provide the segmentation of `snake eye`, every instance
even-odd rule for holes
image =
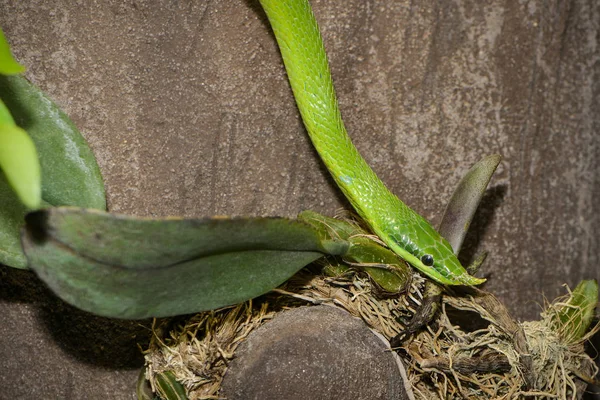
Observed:
[[[434,264],[434,260],[432,256],[428,254],[421,256],[421,262],[426,266],[431,266]]]

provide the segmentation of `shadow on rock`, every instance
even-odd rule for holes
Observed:
[[[35,305],[37,310],[37,321],[39,328],[47,331],[49,336],[63,349],[77,359],[88,364],[110,368],[120,368],[124,369],[141,367],[144,361],[139,346],[146,347],[150,337],[151,320],[131,321],[99,317],[75,308],[56,297],[31,271],[21,270],[0,266],[0,302],[9,303],[27,303]]]
[[[477,256],[479,244],[485,236],[486,232],[491,224],[495,213],[502,203],[507,191],[506,185],[499,185],[491,188],[486,191],[475,214],[471,225],[465,238],[463,246],[459,256],[460,260],[463,265],[469,265]]]

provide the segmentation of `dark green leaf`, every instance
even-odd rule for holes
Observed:
[[[27,212],[27,209],[7,183],[4,175],[0,172],[0,264],[4,264],[18,268],[27,268],[27,263],[21,247],[19,231],[23,223],[24,216]]]
[[[104,188],[99,169],[93,154],[82,136],[65,113],[37,88],[20,75],[12,77],[0,77],[0,96],[8,108],[18,126],[26,130],[33,140],[38,151],[42,170],[42,198],[52,205],[67,205],[100,209],[106,209]]]
[[[64,300],[82,309],[104,316],[133,319],[175,315],[209,310],[244,301],[269,291],[282,283],[300,269],[325,254],[342,254],[347,251],[348,242],[324,242],[313,228],[303,222],[279,218],[246,218],[232,219],[220,218],[197,220],[171,219],[147,219],[114,215],[102,212],[70,208],[54,208],[29,214],[23,239],[23,245],[31,268]]]
[[[38,89],[21,76],[0,77],[0,98],[5,103],[18,126],[26,130],[33,141],[37,150],[41,167],[43,205],[68,205],[92,208],[104,209],[106,204],[102,179],[94,156],[83,138],[66,115]],[[19,230],[23,223],[25,208],[17,202],[7,181],[1,176],[0,181],[0,263],[19,268],[26,268],[27,264],[19,243]]]
[[[188,400],[184,387],[177,381],[173,372],[169,371],[165,371],[156,375],[155,379],[156,387],[161,399],[166,400]]]

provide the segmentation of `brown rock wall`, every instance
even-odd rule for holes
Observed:
[[[574,285],[583,278],[600,278],[598,239],[600,235],[598,166],[600,139],[600,3],[593,0],[553,1],[427,1],[313,0],[313,6],[323,32],[345,121],[360,151],[391,189],[430,220],[437,223],[459,177],[481,156],[498,152],[504,156],[466,248],[467,255],[486,249],[491,253],[483,269],[490,279],[487,288],[499,296],[519,319],[536,318],[544,295],[551,299],[561,291],[560,284]],[[0,22],[19,60],[29,67],[27,74],[70,114],[93,148],[105,178],[111,210],[140,215],[293,215],[306,208],[330,214],[345,204],[312,149],[302,127],[273,38],[256,1],[0,1]],[[0,347],[2,396],[9,398],[37,398],[43,381],[52,382],[43,393],[49,398],[131,398],[135,371],[96,371],[98,366],[60,345],[37,305],[50,295],[26,288],[16,301],[13,288],[26,276],[3,267],[0,298],[2,337]],[[107,383],[89,388],[90,376],[104,376]],[[56,361],[56,369],[35,361],[46,357]],[[30,352],[21,349],[32,342],[43,343]],[[56,383],[70,387],[69,392],[60,392]],[[26,362],[32,365],[26,371],[18,364]]]

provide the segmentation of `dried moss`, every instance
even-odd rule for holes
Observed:
[[[566,343],[557,331],[554,315],[560,302],[549,305],[539,321],[517,324],[493,295],[476,289],[467,295],[456,296],[444,295],[440,315],[434,323],[405,342],[399,350],[406,366],[413,393],[408,394],[416,399],[452,399],[579,398],[587,384],[580,378],[589,379],[598,373],[594,363],[584,351],[583,344],[589,335],[574,343]],[[256,301],[250,301],[237,306],[198,314],[172,328],[156,327],[154,338],[146,354],[147,376],[152,383],[155,373],[171,370],[186,388],[190,399],[217,399],[222,379],[238,345],[253,330],[286,309],[302,305],[328,304],[342,308],[362,319],[369,327],[389,340],[405,329],[404,324],[421,303],[423,279],[415,274],[409,292],[396,298],[378,299],[368,278],[354,272],[335,278],[314,275],[310,271],[304,270],[284,285]]]

